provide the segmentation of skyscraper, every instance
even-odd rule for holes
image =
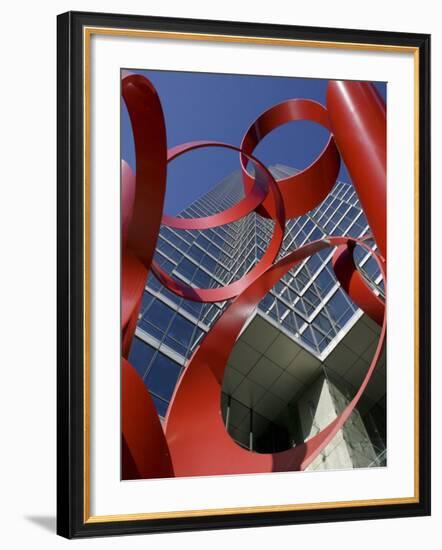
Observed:
[[[220,408],[227,431],[238,444],[257,452],[273,452],[286,449],[315,434],[340,413],[357,389],[367,369],[377,341],[379,329],[348,297],[336,281],[331,264],[332,250],[324,250],[306,260],[282,278],[261,302],[235,345],[224,380]],[[147,385],[161,418],[165,416],[170,399],[187,360],[228,303],[204,304],[182,299],[171,293],[150,275],[144,292],[140,316],[129,358]],[[242,277],[263,256],[271,234],[273,222],[254,212],[239,221],[209,230],[177,230],[162,226],[157,245],[156,260],[161,267],[175,277],[193,286],[206,288],[226,285]],[[386,453],[385,390],[385,357],[356,411],[338,434],[311,465],[309,469],[363,467],[384,465]],[[337,182],[323,203],[307,214],[288,221],[280,257],[308,242],[330,235],[345,235],[359,237],[368,233],[368,225],[351,183]],[[201,217],[225,210],[242,198],[241,172],[235,172],[183,211],[181,217]],[[384,295],[381,278],[374,261],[366,251],[356,248],[355,253],[358,266],[377,294]],[[291,175],[297,171],[277,164],[271,170],[276,179]]]

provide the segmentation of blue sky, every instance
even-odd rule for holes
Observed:
[[[239,146],[246,129],[264,110],[284,100],[294,98],[309,98],[325,104],[327,80],[298,78],[159,71],[132,71],[148,77],[158,91],[165,117],[168,147],[193,140],[213,140],[226,142]],[[239,167],[238,154],[233,151],[217,148],[199,150],[185,154],[169,164],[165,211],[169,214],[176,214]],[[279,163],[302,169],[311,163],[327,142],[328,131],[313,122],[297,121],[285,125],[275,130],[264,139],[255,150],[254,155],[268,166]],[[135,169],[133,139],[126,107],[122,100],[121,149],[122,157]],[[382,96],[386,99],[386,83],[374,83]],[[342,165],[339,180],[350,181],[346,168]]]

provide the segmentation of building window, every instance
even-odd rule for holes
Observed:
[[[144,319],[143,320],[155,326],[163,331],[166,331],[172,318],[175,312],[168,306],[161,301],[157,299],[152,304],[150,308],[148,309]]]
[[[135,337],[132,342],[129,357],[129,362],[134,366],[141,377],[143,377],[147,371],[153,356],[154,356],[156,350],[141,340],[139,338]]]
[[[190,345],[194,329],[194,325],[180,315],[176,315],[171,324],[167,333],[165,343],[173,349],[182,355],[185,356]]]
[[[181,369],[181,367],[171,359],[167,357],[162,353],[158,353],[155,358],[145,378],[146,384],[149,390],[159,397],[169,402],[178,379]]]

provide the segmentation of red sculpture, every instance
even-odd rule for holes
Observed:
[[[123,79],[122,88],[134,135],[136,158],[136,178],[124,162],[122,168],[122,205],[123,209],[122,246],[122,479],[304,470],[338,432],[355,408],[377,365],[385,339],[386,319],[384,302],[375,295],[355,266],[352,249],[357,245],[372,253],[386,284],[385,261],[386,246],[385,201],[386,191],[385,168],[385,107],[371,84],[356,82],[330,82],[327,97],[327,108],[310,100],[288,100],[267,110],[248,128],[240,147],[214,142],[196,142],[182,145],[167,151],[165,126],[160,101],[152,84],[143,76],[131,75]],[[324,249],[337,246],[333,259],[334,270],[341,285],[355,303],[382,327],[377,347],[361,386],[342,413],[322,431],[302,444],[286,451],[270,454],[258,454],[239,447],[226,431],[220,409],[222,381],[228,358],[244,324],[262,298],[286,273],[302,260]],[[127,360],[147,276],[149,269],[172,293],[201,303],[233,299],[193,354],[173,394],[163,429],[149,393],[135,370]],[[235,221],[254,211],[275,221],[274,231],[267,250],[259,262],[242,278],[222,288],[197,289],[176,281],[151,261],[161,224],[183,229],[205,229]],[[162,215],[166,181],[167,162],[186,152],[201,147],[223,147],[239,151],[246,196],[232,208],[205,218],[185,219]],[[340,161],[339,153],[343,156],[381,253],[374,253],[364,239],[331,236],[305,245],[276,261],[282,244],[286,220],[304,214],[321,203],[333,187],[339,171]],[[285,122],[302,119],[312,120],[328,128],[332,133],[323,151],[308,168],[291,177],[276,181],[266,167],[252,154],[260,139]],[[255,176],[251,176],[246,169],[248,162],[254,163]]]
[[[386,119],[385,104],[373,85],[365,82],[343,81],[329,81],[327,95],[327,106],[331,128],[341,154],[351,176],[352,180],[368,222],[382,256],[386,257]]]

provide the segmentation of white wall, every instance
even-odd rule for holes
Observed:
[[[32,2],[9,0],[2,5],[1,51],[0,126],[2,161],[0,211],[1,246],[0,297],[2,354],[0,384],[1,443],[0,448],[0,507],[1,539],[5,548],[58,548],[67,544],[85,547],[91,544],[108,548],[162,547],[225,548],[252,546],[262,548],[282,544],[319,548],[325,543],[328,549],[391,547],[412,548],[427,545],[434,549],[442,520],[440,458],[442,454],[441,399],[435,400],[433,415],[434,488],[433,517],[427,518],[210,532],[92,540],[70,543],[54,535],[55,491],[55,93],[55,15],[68,9],[265,22],[433,33],[433,205],[441,205],[441,127],[442,75],[442,40],[441,17],[436,11],[437,3],[429,0],[393,2],[374,0],[367,2],[333,0],[256,2],[251,0],[236,1],[156,0],[145,2],[131,0]],[[442,216],[433,217],[433,239],[438,250]],[[440,390],[442,379],[440,365],[434,360],[433,387]],[[433,291],[433,312],[442,307],[440,286]],[[434,345],[440,340],[441,321],[433,320]],[[435,274],[442,268],[440,258],[434,258]]]

